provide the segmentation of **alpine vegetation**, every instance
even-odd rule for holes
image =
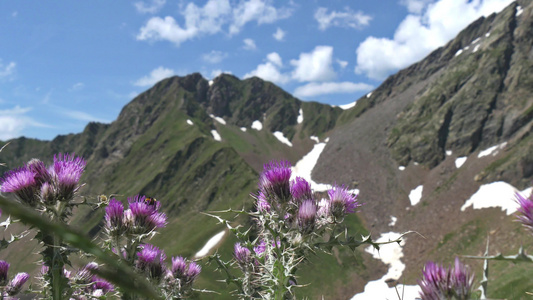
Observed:
[[[238,211],[250,216],[254,221],[253,226],[244,232],[232,227],[229,222],[218,216],[211,215],[224,223],[236,234],[240,241],[234,245],[234,253],[233,262],[224,262],[217,253],[210,258],[228,277],[227,282],[237,285],[236,295],[243,299],[296,299],[295,289],[302,286],[297,275],[298,268],[308,255],[318,250],[328,252],[335,246],[347,246],[353,249],[365,243],[378,247],[378,243],[373,242],[369,236],[359,240],[349,236],[341,237],[344,229],[341,225],[346,215],[355,213],[360,206],[357,196],[352,194],[343,186],[333,186],[327,193],[327,197],[323,198],[312,190],[310,185],[305,179],[298,177],[291,181],[291,164],[286,161],[273,161],[265,165],[262,173],[259,178],[258,191],[253,197],[255,201],[255,211],[250,212]],[[240,272],[240,276],[234,276],[231,271],[232,264]]]

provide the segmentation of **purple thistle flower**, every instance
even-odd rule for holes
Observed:
[[[91,262],[82,268],[77,272],[74,280],[79,283],[85,284],[90,283],[93,276],[93,275],[92,271],[98,269],[98,264],[94,262]]]
[[[273,161],[268,164],[265,164],[263,173],[260,175],[259,184],[259,189],[264,192],[265,196],[269,198],[274,198],[281,202],[287,202],[291,197],[290,191],[291,164],[287,161]]]
[[[290,188],[293,198],[299,203],[304,200],[312,199],[313,195],[310,184],[304,179],[300,177],[296,177],[295,180],[291,181],[291,188]]]
[[[301,203],[298,212],[298,224],[299,230],[303,233],[309,233],[313,231],[315,227],[315,224],[317,208],[316,203],[312,200],[306,200]]]
[[[54,162],[49,171],[56,182],[57,187],[57,191],[63,201],[68,201],[72,199],[75,193],[79,188],[78,184],[82,174],[85,169],[86,163],[84,159],[80,157],[75,157],[74,155],[64,154],[59,153],[59,154],[54,155]]]
[[[187,263],[184,257],[179,256],[177,257],[172,257],[172,265],[171,272],[172,270],[172,275],[177,278],[181,278],[186,274],[187,268]]]
[[[93,291],[91,296],[94,296],[99,297],[104,295],[109,292],[114,290],[114,286],[112,284],[105,280],[97,276],[93,276],[91,280],[92,284],[93,283],[91,287]]]
[[[149,244],[145,244],[140,247],[142,247],[141,251],[137,253],[138,260],[137,263],[137,268],[147,273],[151,278],[158,279],[162,278],[166,271],[164,261],[166,258],[164,251],[153,245]]]
[[[15,275],[15,276],[7,286],[5,292],[10,296],[12,296],[17,294],[21,291],[22,287],[26,282],[29,278],[29,277],[28,273],[26,273],[22,272]]]
[[[256,197],[257,200],[256,205],[258,211],[262,213],[266,213],[270,212],[271,208],[271,207],[265,195],[262,191],[259,191],[258,195]]]
[[[251,260],[251,251],[247,248],[243,246],[239,243],[234,244],[234,256],[239,265],[243,266],[248,264]]]
[[[361,206],[357,201],[357,196],[359,195],[354,195],[348,192],[347,188],[344,185],[340,186],[335,185],[332,190],[328,190],[328,194],[330,199],[330,204],[329,209],[331,214],[336,218],[342,218],[346,214],[355,212],[357,208]]]
[[[187,278],[186,282],[188,283],[192,283],[199,275],[201,271],[201,268],[198,264],[194,262],[190,262],[188,265],[187,272],[186,271]]]
[[[0,286],[4,286],[7,284],[8,278],[8,272],[10,265],[8,262],[1,260],[0,261]]]
[[[57,194],[55,189],[53,185],[48,182],[43,182],[40,188],[40,196],[42,201],[47,205],[54,205],[56,202],[57,198]]]
[[[44,162],[40,161],[39,159],[33,158],[26,165],[28,169],[29,170],[33,172],[35,176],[35,180],[39,183],[37,184],[42,184],[46,182],[50,182],[52,181],[52,177],[44,163]]]
[[[25,166],[10,171],[0,180],[1,186],[0,191],[5,192],[14,193],[22,202],[27,204],[32,207],[36,206],[38,199],[36,196],[39,187],[38,183],[35,179],[35,174]]]
[[[533,231],[533,200],[532,198],[533,194],[528,198],[523,197],[518,191],[515,195],[517,201],[519,205],[518,210],[521,214],[522,215],[517,216],[518,221],[522,223],[522,225],[531,231]]]
[[[260,240],[253,249],[256,255],[256,256],[261,257],[264,253],[266,250],[266,242],[264,240]]]
[[[130,224],[133,233],[143,234],[148,233],[157,228],[161,228],[166,226],[167,216],[163,213],[157,212],[160,207],[160,202],[157,202],[153,205],[149,204],[145,202],[146,197],[137,195],[132,198],[128,198],[129,208],[124,214],[126,222],[132,222],[131,226]]]
[[[124,207],[122,203],[114,198],[112,198],[109,203],[105,210],[106,211],[105,218],[106,226],[108,231],[113,235],[120,235],[124,233],[125,227],[123,223],[124,215]]]
[[[456,259],[454,268],[449,269],[430,261],[424,267],[422,280],[417,281],[421,289],[420,296],[422,300],[458,299],[469,299],[472,291],[474,276],[470,271],[468,267],[461,264],[457,257]]]

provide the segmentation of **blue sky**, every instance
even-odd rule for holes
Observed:
[[[182,76],[198,71],[208,80],[223,72],[230,73],[240,78],[255,76],[271,81],[303,100],[312,100],[335,105],[350,103],[377,87],[387,76],[421,59],[438,47],[443,45],[475,19],[503,9],[511,0],[348,0],[314,1],[225,0],[182,1],[160,0],[133,1],[4,1],[0,2],[0,140],[23,136],[49,140],[59,134],[80,133],[89,121],[110,122],[115,120],[123,106],[161,79],[174,75]]]

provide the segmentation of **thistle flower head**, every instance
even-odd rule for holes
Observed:
[[[251,260],[251,251],[247,248],[243,246],[239,243],[234,244],[234,256],[239,265],[243,266],[248,264]]]
[[[0,180],[1,186],[0,191],[7,193],[13,193],[24,203],[32,207],[36,206],[38,199],[36,195],[38,188],[38,183],[35,179],[35,174],[25,166],[10,171]]]
[[[57,199],[57,194],[56,190],[54,186],[48,182],[43,182],[40,188],[40,197],[42,201],[43,201],[45,205],[54,205]]]
[[[273,161],[264,165],[263,173],[260,175],[259,184],[259,189],[264,193],[267,198],[272,198],[276,199],[281,202],[287,202],[290,197],[290,188],[291,166],[288,161]]]
[[[142,247],[141,251],[137,253],[137,268],[141,270],[154,279],[161,279],[166,272],[164,261],[166,258],[164,251],[153,245],[149,244],[145,244],[140,247]]]
[[[187,263],[184,257],[179,256],[177,257],[172,257],[172,265],[171,272],[172,270],[172,275],[177,278],[181,278],[186,274],[187,268]]]
[[[357,201],[357,196],[350,193],[344,185],[340,186],[335,185],[333,188],[328,191],[328,194],[330,201],[329,209],[331,214],[336,218],[342,218],[346,214],[355,212],[357,208],[361,206]]]
[[[8,262],[1,260],[0,261],[0,286],[4,286],[7,284],[8,278],[8,272],[10,265]]]
[[[51,175],[45,165],[41,160],[34,158],[27,163],[27,167],[30,171],[34,173],[35,180],[40,184],[42,184],[46,182],[51,182],[52,178]]]
[[[255,195],[256,201],[256,206],[258,211],[262,213],[266,213],[270,212],[271,208],[271,206],[268,201],[263,191],[259,191],[258,195],[256,197]]]
[[[189,288],[199,275],[201,271],[201,267],[197,263],[193,262],[189,262],[184,258],[180,256],[172,258],[172,266],[171,273],[174,278],[180,280],[182,289],[185,288],[185,289]]]
[[[22,287],[26,282],[29,278],[29,274],[27,273],[22,272],[15,275],[15,276],[11,281],[6,287],[5,291],[9,296],[13,296],[17,294],[21,291]]]
[[[201,271],[201,267],[195,262],[189,262],[186,274],[187,276],[187,282],[191,282],[195,280],[199,275]]]
[[[75,157],[74,154],[64,154],[59,153],[59,154],[54,155],[54,162],[49,171],[56,182],[58,191],[62,201],[68,201],[72,199],[75,193],[79,188],[78,183],[85,169],[86,163],[84,159],[80,157]]]
[[[456,258],[454,267],[449,269],[430,261],[424,267],[422,280],[417,281],[421,289],[420,296],[422,300],[447,299],[469,299],[472,292],[474,277],[473,273],[471,273],[468,267],[460,263],[460,261]]]
[[[91,280],[92,284],[91,288],[93,290],[91,294],[96,297],[100,297],[114,290],[114,286],[112,284],[105,280],[97,276],[93,276]]]
[[[298,203],[299,203],[304,200],[312,199],[314,197],[313,196],[310,184],[304,179],[300,177],[296,177],[292,182],[291,180],[291,189],[290,187],[291,194],[296,201]]]
[[[112,198],[109,203],[105,210],[106,212],[105,217],[106,227],[109,232],[113,235],[120,235],[124,232],[125,228],[123,221],[124,217],[124,207],[122,203],[114,198]]]
[[[130,226],[130,230],[134,233],[144,234],[148,233],[157,228],[163,228],[166,224],[167,218],[165,214],[157,211],[160,207],[160,203],[156,202],[154,205],[150,204],[145,201],[146,197],[137,195],[132,198],[128,198],[129,205],[129,209],[124,213],[126,223],[131,220]]]
[[[266,242],[264,240],[260,240],[253,249],[256,255],[256,256],[260,257],[265,253],[266,249]]]
[[[525,227],[531,231],[533,232],[533,194],[529,197],[527,198],[518,193],[515,194],[516,198],[516,202],[517,201],[519,205],[518,210],[521,214],[517,217],[518,221]]]
[[[74,279],[77,283],[86,284],[90,283],[92,279],[93,275],[92,271],[98,269],[98,264],[94,262],[91,262],[79,270],[76,274]]]
[[[305,200],[300,204],[298,211],[298,227],[301,233],[309,233],[313,231],[315,227],[315,224],[317,208],[316,203],[312,200]]]

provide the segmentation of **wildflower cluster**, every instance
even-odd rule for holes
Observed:
[[[274,161],[264,165],[264,169],[259,179],[258,193],[254,195],[256,212],[250,214],[255,221],[254,228],[255,238],[251,240],[244,240],[234,245],[234,262],[243,275],[233,282],[239,287],[239,293],[242,298],[290,299],[294,298],[293,288],[298,286],[297,282],[296,271],[298,264],[304,260],[309,251],[316,249],[321,249],[321,245],[327,244],[326,237],[329,236],[329,243],[340,245],[334,241],[336,237],[335,230],[348,214],[354,213],[361,205],[357,200],[357,195],[353,195],[345,186],[335,186],[327,192],[328,197],[323,199],[314,193],[309,183],[304,179],[300,177],[291,180],[292,171],[290,163],[286,161]],[[219,258],[217,262],[220,267],[225,267],[224,263]]]
[[[12,299],[19,299],[15,297],[21,291],[22,287],[26,282],[29,278],[28,274],[23,272],[17,273],[13,279],[9,280],[8,272],[10,265],[7,261],[0,260],[0,284],[1,298]]]
[[[189,262],[182,257],[172,257],[172,268],[167,268],[165,262],[167,258],[163,250],[153,245],[143,242],[155,234],[157,229],[162,228],[167,225],[167,216],[159,210],[161,205],[159,201],[145,196],[138,195],[128,198],[128,206],[127,210],[121,202],[113,198],[106,207],[105,222],[105,230],[108,236],[107,244],[115,253],[147,278],[154,286],[158,287],[162,295],[168,298],[180,298],[192,292],[192,285],[202,269],[194,262]]]
[[[471,299],[474,279],[474,274],[470,271],[469,267],[464,265],[456,257],[454,267],[446,268],[431,261],[426,264],[423,271],[423,278],[418,282],[421,289],[420,296],[422,300],[438,300],[443,299],[466,300]]]

